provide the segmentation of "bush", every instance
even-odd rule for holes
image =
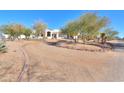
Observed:
[[[6,49],[5,43],[0,41],[0,53],[5,53],[7,48]]]

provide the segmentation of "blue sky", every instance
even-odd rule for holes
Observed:
[[[110,27],[112,27],[119,32],[119,36],[122,37],[124,37],[124,11],[115,10],[111,11],[107,10],[101,11],[94,11],[78,10],[38,10],[40,11],[33,10],[35,11],[27,10],[14,10],[16,11],[12,10],[5,10],[7,11],[3,10],[4,11],[0,10],[0,25],[6,24],[9,23],[19,23],[23,24],[28,27],[32,27],[34,22],[37,22],[35,21],[40,20],[44,22],[48,25],[49,28],[54,29],[58,29],[60,28],[69,21],[75,19],[86,12],[97,12],[98,14],[98,15],[102,16],[106,16],[111,20],[111,24]]]

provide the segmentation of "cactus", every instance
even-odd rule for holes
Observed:
[[[5,43],[0,41],[0,53],[5,53],[7,48],[6,49]]]

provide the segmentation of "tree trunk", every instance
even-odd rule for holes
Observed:
[[[75,43],[77,43],[77,39],[75,37],[74,42]]]

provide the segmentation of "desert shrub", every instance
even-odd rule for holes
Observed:
[[[0,41],[0,53],[5,53],[7,49],[5,43],[5,42]]]

